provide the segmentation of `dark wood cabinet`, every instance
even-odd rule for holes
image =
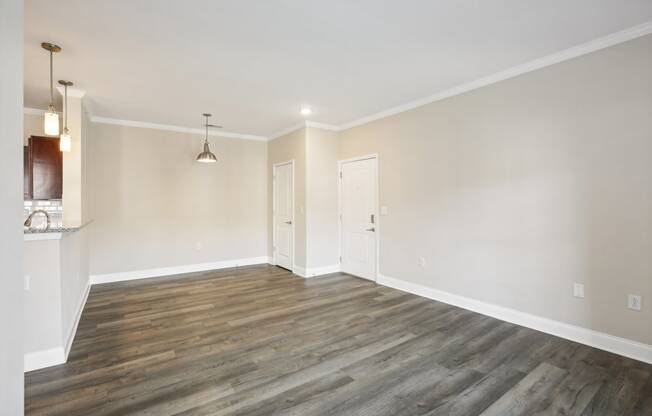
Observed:
[[[24,200],[32,200],[31,191],[31,178],[29,170],[30,162],[29,147],[24,145],[24,150],[23,154],[24,158],[23,162],[24,170]]]
[[[55,138],[36,136],[29,137],[29,145],[25,151],[24,174],[25,188],[24,186],[25,199],[34,200],[56,200],[62,198],[63,157],[59,149],[59,139]]]

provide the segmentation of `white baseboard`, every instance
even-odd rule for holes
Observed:
[[[377,283],[389,287],[452,305],[546,333],[610,352],[644,362],[652,364],[652,346],[635,341],[615,336],[578,326],[557,321],[466,297],[449,293],[418,284],[378,274]]]
[[[169,267],[114,273],[91,275],[90,278],[91,284],[97,284],[133,280],[197,272],[215,270],[233,267],[270,263],[269,256],[256,257],[196,264],[192,265],[175,266]]]
[[[89,293],[91,288],[90,280],[87,284],[83,294],[78,304],[75,319],[72,326],[69,329],[67,334],[65,346],[64,345],[65,360],[67,360],[73,341],[75,337],[80,319],[88,298]]]
[[[24,372],[26,372],[48,367],[65,363],[66,359],[65,352],[63,347],[56,347],[51,349],[27,353],[24,354]]]
[[[340,271],[340,264],[336,264],[328,266],[313,268],[305,268],[295,265],[294,266],[293,273],[305,278],[310,278],[328,274],[335,273]]]
[[[297,265],[293,265],[293,270],[291,271],[295,274],[305,278],[307,277],[307,269]]]

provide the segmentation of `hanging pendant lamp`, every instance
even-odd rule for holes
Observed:
[[[53,90],[53,54],[62,51],[60,46],[53,44],[44,42],[41,45],[43,49],[49,51],[50,57],[50,101],[47,112],[45,113],[44,122],[44,132],[46,135],[55,136],[59,135],[59,118],[54,107]]]
[[[210,151],[208,139],[208,127],[222,128],[219,126],[209,124],[208,119],[212,115],[204,112],[203,116],[206,118],[205,123],[205,139],[203,147],[203,151],[197,156],[196,161],[203,163],[212,163],[217,162],[216,156]]]
[[[72,145],[72,141],[67,125],[67,120],[68,110],[67,103],[68,105],[67,91],[68,87],[74,85],[71,81],[59,80],[58,83],[64,86],[64,126],[62,134],[60,136],[60,140],[59,147],[61,152],[70,152]]]

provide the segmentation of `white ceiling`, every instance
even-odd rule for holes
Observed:
[[[55,79],[71,79],[75,86],[86,91],[95,116],[200,128],[203,112],[211,112],[226,131],[268,136],[304,120],[299,111],[304,104],[313,107],[312,121],[340,125],[409,102],[651,20],[652,0],[289,0],[26,0],[25,71],[25,107],[46,108],[48,100],[48,55],[39,45],[44,40],[62,45],[63,51],[55,57]]]

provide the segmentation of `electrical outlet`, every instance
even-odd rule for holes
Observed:
[[[573,290],[573,296],[579,298],[584,298],[585,296],[584,285],[579,283],[574,283]]]
[[[426,261],[424,257],[419,257],[418,262],[419,266],[421,267],[425,267],[426,265]]]
[[[24,275],[24,290],[28,291],[30,290],[31,276],[29,275]]]
[[[196,242],[195,245],[195,250],[198,251],[202,250],[203,246],[204,245],[200,242]]]
[[[632,294],[628,295],[628,308],[632,310],[640,311],[642,308],[642,297],[639,295],[630,295]]]

